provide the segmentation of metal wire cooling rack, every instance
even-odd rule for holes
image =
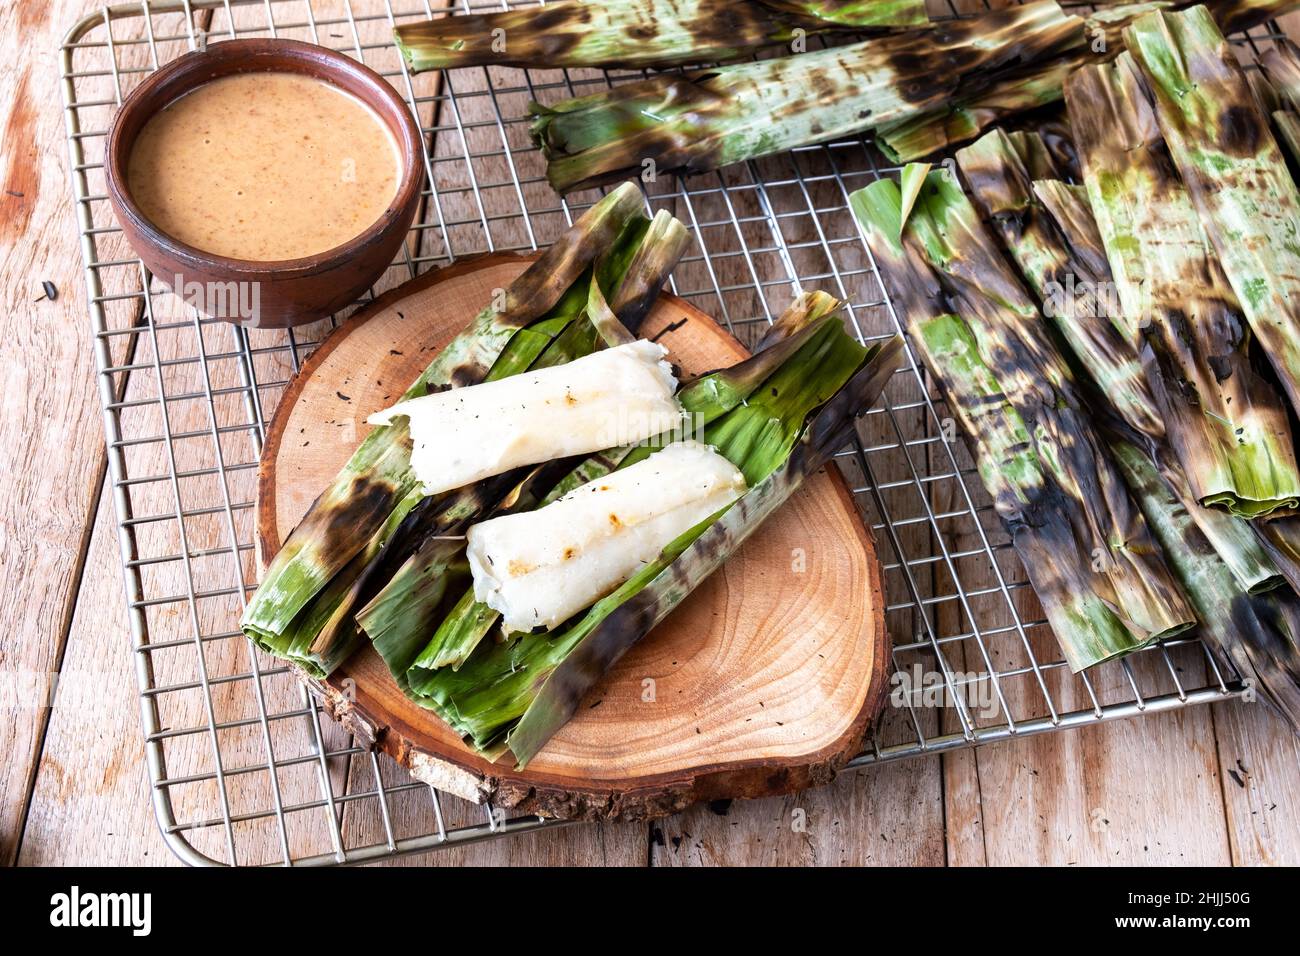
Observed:
[[[390,79],[415,109],[427,137],[425,205],[402,254],[371,294],[470,253],[544,247],[597,195],[591,192],[560,201],[545,182],[542,160],[528,142],[526,108],[532,98],[548,103],[641,74],[484,68],[410,76],[390,42],[391,25],[431,14],[429,3],[404,7],[382,0],[149,0],[107,7],[73,26],[62,47],[63,90],[77,224],[80,230],[153,803],[163,834],[175,853],[190,863],[353,863],[465,844],[556,824],[477,807],[413,781],[391,761],[357,746],[280,663],[254,652],[237,629],[238,615],[256,580],[251,542],[256,469],[265,427],[288,380],[333,322],[288,332],[249,330],[205,319],[155,282],[124,242],[107,206],[102,167],[105,134],[115,106],[150,70],[188,50],[232,36],[281,36],[321,43],[355,56]],[[855,767],[1238,696],[1243,687],[1194,640],[1176,641],[1074,678],[1070,675],[942,404],[932,401],[910,357],[838,461],[880,546],[893,642],[894,694]],[[849,319],[863,340],[882,339],[898,326],[847,208],[848,193],[891,169],[865,140],[802,149],[704,176],[646,184],[648,208],[668,208],[692,228],[697,243],[675,273],[672,287],[748,342],[800,288],[822,288],[850,302]]]

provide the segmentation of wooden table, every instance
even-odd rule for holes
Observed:
[[[112,504],[105,490],[106,457],[69,188],[56,52],[64,32],[95,0],[7,3],[0,12],[0,89],[5,90],[0,231],[5,308],[0,316],[0,380],[5,383],[0,433],[0,554],[6,585],[0,596],[0,618],[8,627],[0,649],[0,675],[6,682],[0,776],[0,860],[28,864],[175,864],[157,831],[142,762],[142,744]],[[721,809],[704,807],[649,825],[580,826],[415,858],[408,862],[663,865],[744,864],[1300,864],[1300,745],[1260,707],[1234,702],[1016,741],[849,774],[827,789]],[[58,671],[66,676],[49,697],[11,693],[14,687],[40,688]],[[55,283],[58,299],[40,301],[42,279]]]

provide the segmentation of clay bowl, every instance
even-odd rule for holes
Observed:
[[[289,327],[317,320],[350,304],[378,279],[396,256],[417,211],[424,176],[420,132],[408,105],[381,76],[349,57],[313,44],[281,39],[240,39],[213,43],[204,51],[195,51],[175,59],[151,75],[127,97],[110,127],[106,156],[107,191],[111,205],[129,243],[154,275],[180,295],[215,317],[258,327]],[[397,143],[402,169],[394,199],[378,220],[360,234],[341,245],[307,257],[276,261],[247,261],[205,252],[172,238],[148,221],[130,196],[126,171],[131,149],[141,128],[155,113],[201,84],[232,74],[255,71],[292,72],[324,80],[367,103],[384,122]],[[252,286],[233,286],[229,283],[258,283],[257,315],[247,316]],[[196,290],[214,290],[196,302]],[[238,289],[244,290],[242,308]]]

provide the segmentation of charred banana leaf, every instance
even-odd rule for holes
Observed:
[[[1297,0],[1208,0],[1205,5],[1224,34],[1231,34],[1249,30],[1262,25],[1297,8]],[[1183,2],[1176,6],[1184,6]]]
[[[854,31],[921,27],[928,23],[924,0],[859,0],[849,3],[790,0],[562,0],[556,3],[491,12],[450,16],[396,27],[395,41],[412,72],[470,66],[510,66],[528,68],[616,67],[640,69],[734,60],[774,44],[787,44],[812,34],[836,30]]]
[[[880,180],[852,195],[851,202],[886,284],[933,376],[947,394],[953,411],[973,441],[981,476],[1010,532],[1072,670],[1078,671],[1188,628],[1196,620],[1084,409],[1085,403],[1068,366],[1055,347],[1045,320],[998,252],[977,213],[949,172],[931,172],[908,220],[901,223],[901,195],[894,180]]]
[[[961,95],[936,110],[882,126],[876,130],[875,142],[888,159],[897,163],[911,162],[975,138],[983,131],[1020,113],[1037,109],[1061,101],[1063,83],[1071,72],[1088,63],[1106,60],[1122,47],[1122,29],[1142,14],[1171,6],[1170,2],[1144,2],[1103,7],[1086,17],[1087,41],[1058,59],[1033,65],[1003,78],[989,88],[969,95]]]
[[[1139,18],[1125,33],[1128,48],[1155,98],[1157,120],[1171,156],[1242,309],[1296,409],[1300,411],[1300,194],[1277,144],[1230,47],[1204,6],[1177,13],[1158,13]]]
[[[246,610],[241,625],[245,633],[270,653],[285,657],[292,646],[302,651],[311,643],[363,571],[414,512],[432,510],[410,469],[410,437],[404,422],[372,430],[330,487],[320,496],[276,556]],[[505,291],[502,301],[482,311],[466,330],[445,347],[405,394],[406,398],[484,380],[497,365],[523,370],[580,316],[598,267],[605,281],[613,282],[615,271],[626,268],[635,249],[651,230],[639,213],[642,199],[634,184],[626,184],[595,205]]]
[[[547,157],[549,182],[561,193],[635,175],[651,166],[657,174],[691,174],[797,147],[874,129],[941,106],[959,91],[986,89],[1006,70],[1055,56],[1085,42],[1084,20],[1065,14],[1053,0],[1042,0],[964,20],[947,21],[928,30],[881,37],[857,44],[678,75],[660,75],[554,105],[533,104],[532,138]]]
[[[1290,39],[1283,37],[1275,41],[1275,46],[1264,53],[1258,62],[1263,72],[1263,78],[1256,74],[1247,74],[1252,82],[1259,80],[1268,85],[1268,104],[1261,103],[1271,117],[1293,163],[1300,167],[1300,76],[1300,49]]]
[[[1283,580],[1246,522],[1227,513],[1203,507],[1194,496],[1167,445],[1165,425],[1138,353],[1117,326],[1118,299],[1109,292],[1114,286],[1100,237],[1083,188],[1045,177],[1056,173],[1047,148],[1038,134],[993,132],[957,154],[957,161],[976,200],[999,233],[1008,252],[1071,353],[1095,386],[1089,394],[1094,408],[1109,408],[1140,437],[1144,450],[1179,494],[1190,515],[1233,571],[1243,588],[1254,593],[1281,585]]]
[[[1255,523],[1255,529],[1261,542],[1270,558],[1293,590],[1300,595],[1300,518],[1292,517],[1272,521]]]
[[[1059,174],[1041,138],[1031,131],[1008,134],[997,129],[956,154],[956,160],[973,197],[998,235],[1046,315],[1127,422],[1142,433],[1160,441],[1164,434],[1163,421],[1156,408],[1136,351],[1129,347],[1114,326],[1109,291],[1114,285],[1101,247],[1088,242],[1088,222],[1066,222],[1068,235],[1057,218],[1077,213],[1068,195],[1055,195]],[[1035,180],[1045,183],[1058,203],[1055,210],[1045,209],[1042,198],[1035,195]],[[1071,237],[1083,240],[1072,245]]]
[[[1090,63],[1104,62],[1123,48],[1122,30],[1141,14],[1182,5],[1176,2],[1153,1],[1103,7],[1087,16],[1088,43],[1061,58],[1009,74],[985,91],[959,97],[940,109],[880,127],[875,137],[878,147],[893,163],[916,161],[950,146],[969,141],[987,129],[1010,118],[1061,101],[1063,83],[1072,71]],[[1245,0],[1213,0],[1207,5],[1225,33],[1248,29],[1300,6],[1297,0],[1271,0],[1262,3]]]
[[[523,767],[569,718],[583,696],[617,658],[664,617],[812,472],[850,438],[853,417],[874,399],[896,367],[900,342],[866,349],[850,339],[838,319],[814,321],[806,335],[796,333],[783,361],[753,388],[748,384],[756,370],[770,365],[759,352],[746,374],[716,394],[749,394],[704,427],[702,439],[742,470],[750,489],[739,501],[672,542],[658,559],[564,627],[544,634],[518,636],[504,643],[481,642],[460,667],[411,672],[419,678],[415,700],[432,709],[483,752],[494,753],[507,745]],[[389,660],[390,668],[400,668],[402,661]],[[628,454],[623,464],[640,456]]]
[[[1178,497],[1137,447],[1121,441],[1112,445],[1116,460],[1131,486],[1151,528],[1164,547],[1202,623],[1198,632],[1288,724],[1293,733],[1300,734],[1300,598],[1287,587],[1264,594],[1250,594],[1243,590],[1216,551],[1182,507]]]
[[[392,646],[423,648],[404,677],[415,694],[422,694],[428,681],[443,667],[459,668],[498,621],[499,614],[474,599],[472,589],[466,590],[449,614],[437,615],[438,604],[421,598],[430,567],[421,560],[412,560],[402,568],[380,595],[358,616],[358,623],[368,635],[389,634]],[[691,430],[703,428],[745,401],[782,364],[805,344],[821,322],[828,321],[841,304],[831,296],[816,292],[799,295],[758,344],[754,356],[734,366],[697,377],[680,388],[678,398],[689,417]],[[539,470],[509,498],[509,503],[494,514],[511,513],[549,503],[574,488],[634,462],[664,442],[658,441],[639,449],[628,446],[595,454],[565,474],[566,466]]]
[[[1115,318],[1134,347],[1141,347],[1149,383],[1173,450],[1198,501],[1247,519],[1285,514],[1300,506],[1300,479],[1285,399],[1255,371],[1250,356],[1250,330],[1206,236],[1192,196],[1179,178],[1128,53],[1114,63],[1083,68],[1067,83],[1067,100],[1091,204],[1111,268],[1120,309]]]

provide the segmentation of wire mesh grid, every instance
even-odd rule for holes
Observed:
[[[166,841],[191,863],[353,863],[459,845],[556,824],[468,803],[411,780],[396,764],[354,742],[282,664],[255,651],[237,629],[238,616],[256,580],[252,540],[256,470],[265,428],[290,377],[341,317],[289,332],[247,329],[203,318],[151,277],[123,240],[108,207],[101,165],[107,129],[115,107],[145,75],[175,56],[223,38],[273,35],[320,43],[354,56],[389,79],[408,99],[426,136],[425,204],[401,255],[371,292],[370,298],[416,274],[477,252],[539,249],[552,241],[598,194],[556,197],[528,138],[527,103],[550,103],[644,74],[480,68],[411,76],[390,42],[392,24],[428,17],[443,7],[364,0],[163,0],[107,7],[72,27],[62,48],[63,87],[75,206],[81,238],[154,807]],[[836,457],[881,551],[894,665],[890,703],[853,767],[1236,696],[1243,688],[1195,639],[1177,640],[1075,677],[1069,673],[948,415],[909,356],[874,409],[861,420],[859,441]],[[648,209],[668,209],[690,226],[696,242],[674,274],[671,288],[749,342],[800,289],[822,288],[848,301],[847,318],[864,342],[891,336],[898,326],[848,209],[849,192],[892,170],[865,139],[797,150],[699,177],[645,183]]]

